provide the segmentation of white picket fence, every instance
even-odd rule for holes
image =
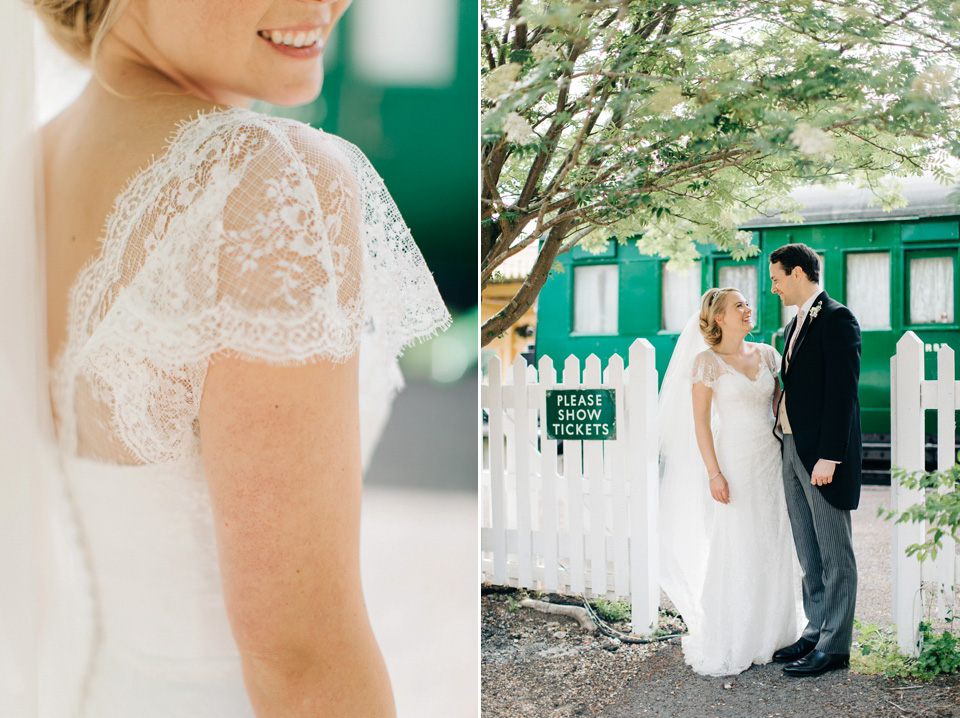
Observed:
[[[620,356],[613,355],[601,374],[601,361],[592,354],[586,361],[582,377],[578,357],[567,357],[559,383],[552,360],[542,356],[537,369],[518,356],[503,384],[499,358],[493,357],[488,364],[488,381],[481,386],[481,408],[487,410],[489,431],[481,475],[481,570],[484,581],[559,593],[628,599],[632,604],[632,631],[645,635],[656,627],[659,599],[657,522],[658,482],[656,411],[658,383],[653,346],[641,338],[630,346],[626,368]],[[558,455],[558,442],[546,437],[546,389],[582,389],[586,388],[615,388],[617,439],[605,441],[564,441],[562,456]]]
[[[960,408],[960,385],[955,379],[955,351],[944,344],[937,353],[937,379],[924,380],[924,344],[914,332],[908,332],[898,341],[896,354],[891,360],[891,429],[892,464],[913,472],[924,469],[924,411],[937,411],[937,469],[948,469],[956,463],[955,434],[955,410]],[[898,644],[903,651],[916,656],[918,648],[918,623],[924,616],[922,583],[933,584],[937,606],[930,607],[942,618],[953,608],[960,571],[960,560],[954,540],[946,537],[936,560],[920,563],[915,556],[907,557],[904,552],[909,545],[923,542],[927,527],[921,523],[894,524],[892,545],[893,573],[892,612],[898,631]],[[923,499],[922,489],[908,490],[891,481],[892,508],[900,512]]]

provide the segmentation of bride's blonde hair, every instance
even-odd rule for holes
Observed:
[[[740,290],[731,287],[713,288],[706,291],[701,299],[701,305],[699,317],[699,327],[704,339],[709,346],[715,346],[721,341],[722,331],[716,320],[719,315],[725,310],[728,296]]]
[[[93,65],[104,37],[110,30],[123,10],[128,4],[130,0],[32,0],[35,10],[51,35],[58,45],[74,58],[85,64]]]

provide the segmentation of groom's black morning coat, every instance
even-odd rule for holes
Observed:
[[[789,364],[784,353],[781,365],[781,375],[787,412],[799,457],[810,475],[818,459],[839,460],[832,482],[818,488],[825,499],[837,509],[852,510],[857,508],[860,494],[862,457],[860,409],[857,392],[860,369],[861,335],[859,325],[850,310],[821,292],[812,304],[811,313],[800,332]],[[796,324],[796,316],[786,327],[784,348],[789,347]]]

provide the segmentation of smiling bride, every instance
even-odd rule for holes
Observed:
[[[753,312],[742,294],[734,288],[710,289],[702,296],[700,312],[691,318],[679,339],[662,384],[659,402],[661,471],[661,585],[684,619],[690,633],[681,640],[686,662],[698,673],[715,676],[738,674],[753,665],[771,662],[774,652],[798,638],[799,584],[782,480],[780,446],[773,433],[774,411],[778,399],[780,358],[773,346],[744,341],[753,326]]]

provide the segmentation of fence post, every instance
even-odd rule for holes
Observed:
[[[607,587],[606,536],[603,455],[603,447],[600,441],[582,442],[584,455],[584,474],[588,482],[590,498],[589,503],[590,529],[589,535],[591,578],[590,585],[592,594],[599,597],[605,597]],[[601,386],[601,371],[600,360],[594,353],[586,358],[583,376],[583,385],[593,387]]]
[[[955,445],[956,428],[955,415],[956,404],[955,363],[955,351],[944,343],[938,352],[937,389],[938,455],[937,467],[941,471],[949,470],[956,462]],[[943,536],[941,549],[934,563],[934,574],[938,591],[937,602],[939,616],[945,618],[948,607],[952,609],[954,602],[954,587],[956,583],[956,543],[951,536]],[[941,486],[939,490],[941,494],[947,493],[947,487]],[[949,607],[945,598],[945,592],[949,597]]]
[[[539,401],[542,499],[542,521],[541,532],[545,539],[544,558],[544,590],[548,592],[558,591],[559,586],[558,561],[558,500],[557,483],[559,479],[557,468],[557,441],[548,439],[546,428],[546,391],[556,385],[556,374],[551,357],[543,356],[539,362],[539,377],[540,389],[538,393]]]
[[[630,534],[628,516],[627,486],[632,468],[629,455],[631,438],[625,417],[626,397],[624,393],[627,385],[624,370],[624,363],[621,356],[614,354],[610,359],[604,375],[604,383],[616,389],[616,424],[618,428],[618,438],[614,441],[603,441],[605,464],[609,471],[609,477],[612,482],[612,508],[614,579],[614,590],[617,595],[626,596],[630,594],[629,551]]]
[[[515,454],[516,478],[517,535],[518,580],[520,586],[532,586],[532,573],[531,484],[529,472],[529,421],[528,410],[527,363],[524,357],[518,356],[513,364],[514,445],[510,450]]]
[[[507,585],[507,558],[504,465],[503,406],[503,393],[501,383],[501,363],[499,357],[493,356],[488,363],[488,408],[488,445],[489,457],[493,560],[494,566],[494,582],[500,585]]]
[[[568,496],[568,529],[570,560],[570,589],[572,593],[584,593],[585,587],[583,508],[583,488],[582,441],[564,441],[564,473],[567,484]],[[563,373],[563,388],[573,389],[580,386],[580,370],[578,357],[570,354],[565,361]]]
[[[896,460],[900,467],[908,471],[924,470],[924,415],[921,396],[924,377],[924,346],[915,333],[908,331],[897,343],[895,383],[890,386],[895,393],[891,424],[896,426]],[[892,568],[894,588],[893,615],[897,628],[898,644],[901,650],[910,655],[918,655],[918,627],[921,611],[921,563],[914,557],[907,557],[905,552],[908,545],[923,542],[923,524],[904,522],[893,524],[893,540],[894,562]],[[892,503],[895,510],[901,512],[923,499],[922,489],[909,490],[892,481]]]
[[[658,384],[654,348],[646,339],[636,339],[629,350],[627,393],[627,406],[631,473],[630,552],[631,556],[632,632],[641,635],[650,634],[657,627],[660,589],[659,581],[658,505],[659,501],[658,448],[656,417]]]

